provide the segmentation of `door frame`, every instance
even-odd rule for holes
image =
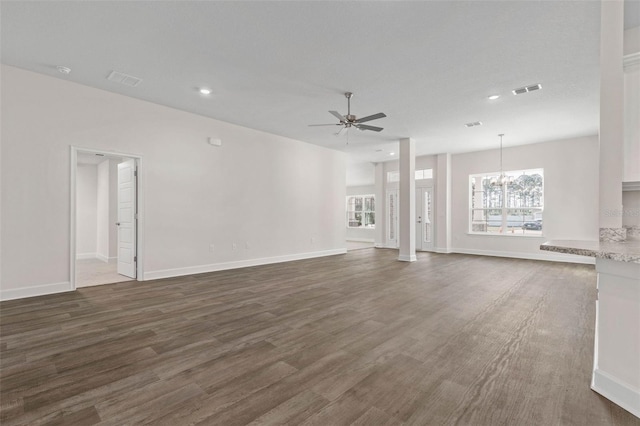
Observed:
[[[131,159],[135,161],[137,172],[137,185],[136,198],[137,211],[136,242],[136,254],[137,258],[136,271],[136,281],[144,281],[144,220],[145,216],[144,207],[144,187],[143,158],[141,155],[94,149],[70,145],[70,217],[69,225],[70,269],[70,286],[72,291],[76,290],[76,239],[77,223],[76,212],[77,164],[78,154],[82,153],[95,154],[102,154],[106,156],[113,156]]]
[[[388,187],[385,192],[385,222],[386,220],[385,229],[385,247],[389,248],[398,249],[399,247],[399,199],[399,189],[396,187]],[[396,198],[394,199],[395,205],[395,224],[394,230],[395,239],[390,238],[391,227],[390,206],[389,200],[390,196]]]
[[[435,248],[436,228],[435,223],[436,219],[435,200],[435,190],[433,185],[422,185],[420,186],[416,186],[416,210],[420,209],[420,214],[416,211],[416,223],[418,217],[423,215],[422,213],[424,205],[424,194],[427,190],[430,191],[431,197],[431,211],[432,215],[431,222],[431,247],[426,249],[422,245],[423,241],[422,236],[423,231],[422,226],[418,227],[418,225],[422,225],[424,223],[416,224],[416,251],[435,252]],[[418,232],[420,235],[420,247],[418,250]],[[420,199],[420,203],[418,203],[418,198]],[[418,193],[420,193],[420,197],[418,197]],[[423,217],[421,221],[425,221]]]

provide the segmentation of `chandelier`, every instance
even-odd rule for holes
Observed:
[[[503,138],[504,134],[499,134],[500,140],[500,174],[497,178],[493,177],[490,182],[491,186],[497,187],[501,187],[511,185],[513,182],[513,176],[508,176],[504,173],[503,166]]]

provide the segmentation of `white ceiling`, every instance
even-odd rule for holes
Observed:
[[[471,151],[496,147],[499,133],[505,133],[505,146],[598,133],[598,64],[600,4],[594,1],[305,2],[176,2],[61,2],[1,2],[1,58],[4,63],[253,128],[349,152],[351,164],[389,160],[399,138],[414,137],[418,154]],[[345,91],[353,91],[352,113],[362,116],[384,111],[388,117],[367,124],[385,127],[381,134],[351,130],[349,137],[333,137],[334,127],[307,127],[313,123],[334,123],[328,109],[346,113]],[[128,87],[105,80],[113,69],[144,79],[138,87]],[[543,90],[519,96],[510,95],[510,89],[541,82]],[[213,94],[205,98],[196,91],[201,86],[212,88]],[[72,71],[68,77],[57,72],[55,65],[68,66]],[[465,128],[464,122],[483,121],[483,127]],[[503,95],[496,102],[486,99],[491,94]]]

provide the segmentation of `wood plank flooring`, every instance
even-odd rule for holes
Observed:
[[[419,253],[417,263],[396,262],[397,250],[364,249],[337,256],[140,283],[130,282],[81,289],[76,292],[0,303],[0,422],[4,425],[75,424],[250,425],[640,425],[640,420],[590,390],[595,316],[596,278],[593,266],[473,256]]]

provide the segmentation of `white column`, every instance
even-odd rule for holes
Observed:
[[[623,34],[624,3],[620,0],[613,0],[601,2],[600,68],[600,126],[599,203],[600,209],[599,224],[600,228],[622,228],[622,193],[624,134],[624,85],[623,62]]]
[[[399,256],[398,260],[411,262],[416,261],[415,248],[415,141],[409,138],[400,139],[399,162],[399,172],[400,176],[399,189]]]
[[[385,243],[385,204],[386,200],[385,199],[384,184],[385,180],[384,171],[384,163],[375,163],[375,167],[374,171],[375,177],[375,222],[376,220],[375,229],[375,247],[384,247]]]
[[[436,235],[436,251],[442,253],[451,253],[451,245],[451,154],[437,154],[436,185]]]

